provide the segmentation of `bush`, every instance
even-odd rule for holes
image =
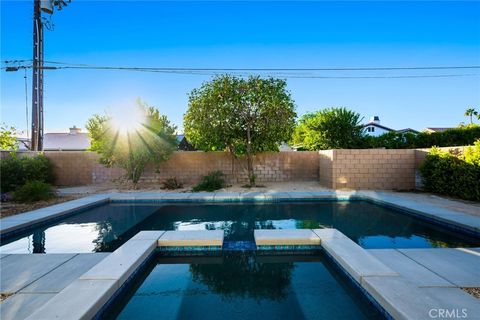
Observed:
[[[477,140],[480,139],[480,126],[476,125],[472,125],[470,126],[460,127],[447,130],[443,132],[428,133],[422,132],[418,134],[390,132],[384,134],[376,137],[370,136],[364,136],[362,146],[364,148],[382,148],[393,149],[416,148],[429,148],[434,146],[441,147],[447,147],[471,145]]]
[[[192,190],[195,192],[202,191],[214,191],[223,188],[225,185],[224,174],[220,171],[215,171],[211,172],[202,178],[201,182],[194,186]]]
[[[362,143],[363,133],[363,129],[360,123],[361,119],[360,114],[345,108],[328,108],[312,113],[308,113],[301,118],[292,136],[291,143],[300,146],[304,149],[309,150],[339,149],[346,148],[357,148]]]
[[[53,183],[54,181],[53,168],[51,162],[44,155],[40,155],[33,157],[24,157],[20,158],[15,155],[12,155],[4,159],[3,158],[0,164],[1,184],[1,192],[7,192],[15,190],[17,187],[22,185],[29,181],[35,180],[47,183]]]
[[[468,147],[465,151],[463,155],[454,154],[450,152],[440,150],[434,147],[427,156],[420,169],[423,179],[425,190],[432,192],[453,196],[468,200],[480,201],[480,140],[478,140],[473,147]]]
[[[173,178],[169,178],[162,182],[162,189],[166,189],[170,190],[179,189],[183,187],[183,184],[176,179],[176,177],[171,177]]]
[[[23,202],[30,202],[53,199],[56,195],[54,191],[50,185],[44,182],[36,180],[34,180],[26,183],[22,186],[17,189],[14,193],[13,198],[14,201]]]

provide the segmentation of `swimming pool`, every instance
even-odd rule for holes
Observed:
[[[253,241],[253,229],[294,229],[331,227],[336,228],[364,248],[418,248],[441,247],[465,247],[480,246],[480,239],[438,226],[402,212],[365,201],[350,201],[290,202],[265,203],[261,202],[237,203],[186,203],[110,202],[69,216],[58,221],[28,230],[9,238],[2,239],[2,245],[0,249],[1,253],[28,253],[109,252],[113,251],[141,230],[204,230],[223,229],[225,233],[225,241]]]
[[[179,257],[175,258],[157,257],[134,282],[126,293],[120,296],[102,316],[108,319],[267,319],[382,319],[382,315],[369,302],[363,294],[320,253],[309,256],[258,256],[253,252],[246,253],[230,253],[215,257]]]

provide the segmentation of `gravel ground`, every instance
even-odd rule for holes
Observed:
[[[463,290],[472,295],[478,299],[480,299],[480,287],[471,287],[469,288],[462,288]]]

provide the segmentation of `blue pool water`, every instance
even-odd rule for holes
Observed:
[[[381,315],[352,284],[347,278],[343,275],[321,254],[313,256],[257,256],[251,253],[233,254],[204,258],[158,258],[122,297],[113,302],[113,308],[105,312],[107,318],[114,319],[265,319],[382,319]]]
[[[465,247],[480,246],[480,239],[469,236],[424,222],[418,218],[371,203],[363,201],[333,201],[329,202],[242,203],[207,204],[203,203],[180,204],[156,203],[111,203],[92,208],[59,221],[27,231],[12,238],[2,239],[2,245],[0,249],[1,253],[52,253],[83,252],[109,252],[113,251],[141,230],[203,230],[224,229],[226,241],[253,241],[253,229],[290,229],[334,227],[365,248],[417,248],[440,247]]]

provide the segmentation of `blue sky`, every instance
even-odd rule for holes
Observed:
[[[54,31],[45,30],[45,60],[88,64],[122,66],[253,68],[392,67],[423,66],[480,65],[480,2],[226,2],[96,1],[74,0],[69,6],[53,15]],[[379,115],[384,125],[396,128],[412,127],[418,129],[430,126],[455,126],[468,119],[462,115],[467,107],[474,106],[480,109],[480,75],[471,77],[396,79],[287,79],[288,87],[296,103],[298,115],[326,107],[343,106],[357,111],[367,119],[373,115]],[[126,101],[133,101],[138,97],[157,107],[181,128],[189,92],[211,77],[194,75],[170,75],[113,71],[54,70],[45,72],[45,124],[47,131],[64,130],[72,125],[83,126],[92,114],[115,109]],[[31,59],[32,1],[1,1],[1,60]],[[24,71],[6,73],[1,71],[1,121],[25,129]],[[480,73],[478,69],[455,71],[389,71],[374,73],[330,72],[322,75],[372,75]],[[31,75],[29,71],[28,85],[31,89]],[[29,92],[28,101],[30,108],[31,96]]]

